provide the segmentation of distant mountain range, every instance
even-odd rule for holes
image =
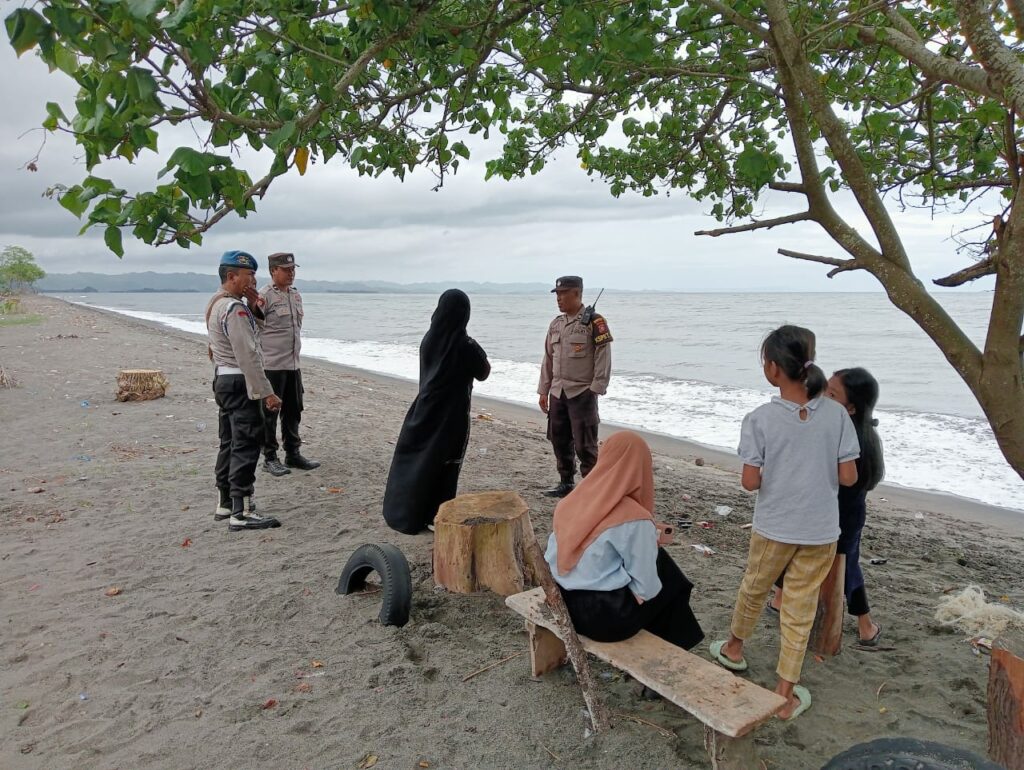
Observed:
[[[216,276],[193,273],[167,273],[145,272],[120,274],[116,275],[78,272],[70,274],[49,274],[34,286],[38,291],[54,293],[63,292],[75,293],[174,292],[193,292],[212,293],[220,285]],[[550,289],[550,285],[541,283],[444,282],[425,282],[406,284],[383,281],[324,281],[296,279],[295,286],[304,293],[437,293],[450,288],[459,288],[467,292],[493,294],[533,293]]]

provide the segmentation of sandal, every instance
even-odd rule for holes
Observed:
[[[867,647],[877,647],[879,644],[882,631],[881,625],[876,623],[877,632],[869,639],[858,639],[858,646]]]
[[[799,705],[788,718],[784,718],[778,717],[780,721],[791,722],[804,713],[811,707],[812,703],[811,695],[808,689],[801,685],[796,685],[793,690],[793,693],[799,701]]]
[[[714,661],[728,670],[736,672],[743,672],[748,669],[748,665],[745,659],[738,661],[734,661],[725,656],[722,650],[726,644],[726,640],[713,641],[710,645],[709,650]]]

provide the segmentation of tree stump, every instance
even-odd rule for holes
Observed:
[[[989,758],[1011,770],[1024,770],[1024,636],[1017,634],[1013,636],[1007,635],[996,640],[992,646],[988,688],[988,705],[987,710],[989,733]]]
[[[442,504],[434,521],[435,533],[433,557],[434,580],[437,584],[457,593],[469,593],[481,590],[491,590],[503,596],[521,592],[531,585],[527,569],[526,549],[535,538],[526,503],[514,492],[502,491],[462,495]]]
[[[846,555],[837,553],[830,570],[820,589],[817,610],[809,641],[809,649],[815,654],[825,657],[832,657],[840,653],[842,646],[842,629],[845,595],[845,571]]]
[[[169,386],[169,382],[161,370],[139,369],[126,369],[119,372],[117,376],[118,390],[116,394],[116,399],[121,402],[151,400],[164,397]]]

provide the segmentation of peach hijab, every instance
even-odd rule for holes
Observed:
[[[621,431],[612,435],[601,447],[597,463],[588,475],[556,506],[553,517],[553,529],[557,546],[557,567],[559,574],[566,574],[576,566],[586,549],[606,529],[628,522],[647,519],[653,521],[654,493],[652,459],[649,447],[639,435],[630,431]]]

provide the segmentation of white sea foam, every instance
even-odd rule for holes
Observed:
[[[989,426],[983,419],[906,411],[876,411],[885,451],[886,481],[906,487],[949,493],[995,505],[1024,511],[1024,485],[1002,457]],[[695,381],[615,371],[613,389],[601,402],[602,419],[691,440],[730,451],[737,445],[742,417],[769,397],[767,392]],[[303,340],[303,354],[360,369],[415,381],[418,376],[418,351],[415,345],[367,341],[351,341],[312,337]],[[530,405],[536,404],[537,364],[492,358],[492,375],[474,388],[478,394]],[[102,307],[106,310],[159,323],[187,332],[205,334],[205,325],[200,321],[153,312]]]

